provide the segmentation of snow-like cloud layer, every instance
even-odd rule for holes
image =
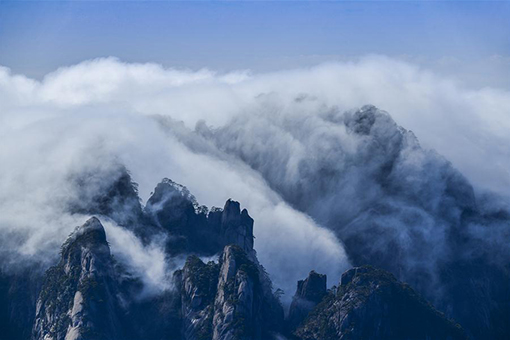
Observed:
[[[334,120],[337,113],[371,103],[389,112],[397,123],[414,132],[425,147],[436,149],[473,182],[477,191],[491,190],[507,196],[510,186],[510,92],[487,88],[475,90],[463,88],[460,84],[409,64],[382,57],[372,56],[355,63],[322,64],[313,68],[254,75],[247,71],[218,74],[209,70],[189,71],[166,69],[156,64],[127,64],[113,58],[93,60],[57,70],[39,81],[12,74],[5,68],[0,68],[0,223],[5,252],[10,253],[9,243],[25,258],[55,253],[56,248],[82,219],[65,213],[65,203],[77,195],[68,178],[85,171],[107,173],[122,163],[129,169],[143,199],[147,199],[157,182],[166,177],[187,186],[201,204],[221,206],[228,197],[240,201],[255,220],[256,248],[261,262],[273,277],[276,286],[281,286],[292,295],[296,279],[303,278],[311,268],[328,274],[332,285],[348,265],[342,246],[333,233],[319,226],[302,208],[298,210],[285,197],[294,186],[308,187],[315,182],[313,178],[299,178],[303,158],[311,168],[304,172],[321,177],[321,169],[341,169],[348,156],[355,154],[363,140],[349,135],[343,125]],[[126,234],[111,235],[113,252],[117,252],[139,272],[147,276],[147,282],[157,288],[164,277],[165,264],[154,265],[148,258],[163,260],[155,245],[144,247]],[[231,141],[219,138],[217,130],[237,139]],[[263,155],[265,158],[245,159],[239,155]],[[364,199],[363,193],[351,193],[350,198]],[[107,232],[116,233],[116,226],[109,226]],[[244,129],[244,122],[249,122],[249,129]],[[318,207],[318,201],[309,204]]]

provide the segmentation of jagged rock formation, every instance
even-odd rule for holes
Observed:
[[[275,333],[281,330],[283,323],[283,310],[279,302],[273,294],[271,284],[262,267],[255,262],[249,259],[248,255],[238,246],[225,246],[220,262],[221,266],[217,293],[214,303],[215,311],[213,319],[213,340],[250,339],[267,339],[273,337]]]
[[[164,292],[159,296],[140,300],[137,295],[141,288],[141,282],[125,271],[111,256],[104,229],[98,219],[93,217],[72,233],[62,247],[60,263],[48,270],[35,308],[36,312],[32,333],[32,340],[121,339],[136,339],[149,338],[155,340],[190,339],[268,339],[281,330],[283,323],[283,310],[277,298],[273,295],[271,283],[262,266],[258,263],[253,246],[253,222],[246,209],[241,211],[239,203],[231,200],[226,201],[224,209],[214,209],[209,213],[205,207],[200,207],[186,188],[166,179],[156,189],[143,213],[149,226],[158,232],[165,231],[170,238],[183,240],[185,247],[178,247],[179,243],[171,242],[167,248],[169,255],[191,253],[212,254],[225,245],[219,263],[212,262],[205,264],[195,255],[189,256],[183,269],[173,274],[177,290]],[[111,212],[105,212],[105,216],[112,218]]]
[[[167,244],[167,252],[173,255],[180,253],[192,253],[204,255],[212,255],[220,252],[226,244],[236,244],[248,252],[253,251],[253,220],[248,214],[246,209],[240,210],[240,203],[228,199],[223,209],[214,208],[209,212],[205,206],[200,206],[187,188],[168,179],[164,179],[156,187],[145,208],[145,213],[152,218],[155,224],[167,231],[171,235]]]
[[[257,260],[253,248],[246,251],[237,245],[226,245],[217,263],[211,262],[206,264],[196,256],[189,256],[184,267],[173,274],[177,289],[147,301],[139,301],[128,293],[134,288],[123,286],[119,277],[124,274],[114,266],[104,229],[98,219],[94,217],[73,232],[62,247],[60,263],[47,271],[37,304],[32,336],[33,340],[134,339],[150,338],[155,339],[267,340],[275,338],[284,331],[283,308],[273,293],[269,277]],[[292,335],[300,339],[466,339],[462,329],[449,321],[405,284],[401,284],[389,273],[369,267],[360,267],[344,273],[339,288],[328,292],[326,288],[326,277],[312,271],[306,279],[298,282],[298,288],[291,308],[289,320],[300,327]],[[234,216],[242,217],[241,213],[234,209]]]
[[[205,264],[195,256],[189,257],[182,271],[176,274],[180,287],[182,298],[183,332],[183,339],[207,339],[220,340],[243,339],[270,339],[282,331],[283,321],[283,310],[278,300],[273,294],[270,281],[263,269],[256,261],[251,260],[243,249],[235,245],[228,245],[223,251],[219,264],[211,263]]]
[[[254,221],[249,215],[247,209],[240,210],[240,205],[238,202],[228,199],[221,214],[221,224],[220,226],[222,243],[226,245],[236,245],[245,251],[248,255],[252,255],[254,244],[253,227]]]
[[[212,338],[212,327],[214,311],[214,301],[217,289],[217,285],[219,272],[219,264],[212,262],[205,264],[196,256],[189,256],[183,269],[175,274],[175,279],[178,284],[181,297],[181,314],[183,319],[182,330],[183,339],[187,340],[198,339],[208,339]]]
[[[114,279],[114,272],[111,256],[104,229],[98,219],[93,217],[82,226],[76,229],[62,246],[60,263],[48,270],[37,303],[32,339],[39,340],[118,339],[123,338],[119,315],[120,309],[116,301],[117,291]]]
[[[303,340],[356,339],[374,340],[423,339],[468,339],[461,327],[446,319],[444,315],[436,310],[430,304],[411,289],[408,285],[398,282],[392,274],[369,266],[353,268],[343,274],[337,291],[330,292],[308,317],[295,333],[296,338]]]
[[[311,271],[306,279],[298,281],[297,285],[297,289],[292,301],[289,311],[288,320],[287,320],[289,331],[292,332],[307,316],[314,307],[320,302],[327,293],[327,279],[326,275],[316,273],[315,271]]]

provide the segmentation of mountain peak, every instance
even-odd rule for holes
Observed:
[[[229,198],[225,204],[221,220],[222,235],[223,235],[226,245],[233,244],[240,246],[245,252],[250,253],[253,249],[254,243],[253,228],[254,220],[249,215],[247,209],[240,210],[240,203]]]
[[[95,217],[91,217],[82,225],[75,228],[75,229],[69,236],[62,246],[62,254],[68,253],[72,248],[76,248],[76,244],[77,245],[88,247],[106,246],[109,249],[108,243],[106,237],[106,233],[104,228],[99,219]]]
[[[100,230],[104,231],[104,227],[102,225],[100,221],[97,217],[94,216],[90,218],[81,226],[74,232],[78,232],[82,234],[88,232],[95,230]]]
[[[398,281],[391,273],[369,266],[364,266],[350,269],[342,275],[341,283],[336,293],[332,292],[328,294],[301,325],[295,333],[299,339],[304,340],[321,338],[354,339],[466,339],[466,335],[462,329],[444,316],[406,284]]]
[[[298,285],[296,295],[302,298],[313,301],[316,303],[318,303],[326,293],[327,289],[327,279],[326,275],[317,273],[313,269],[306,279],[298,281]]]
[[[113,263],[104,228],[97,217],[92,217],[81,226],[77,227],[62,246],[61,259],[58,265],[50,268],[47,272],[37,302],[33,332],[33,339],[38,340],[49,339],[64,340],[120,338],[122,331],[118,326],[117,299],[118,291],[114,277]]]
[[[326,275],[317,273],[313,269],[306,279],[298,281],[297,285],[297,289],[292,301],[289,311],[288,322],[289,330],[292,332],[307,316],[313,309],[324,297],[327,293],[327,279]]]
[[[157,211],[168,205],[184,205],[191,204],[196,213],[207,213],[207,207],[199,205],[194,195],[190,192],[186,186],[179,184],[168,178],[163,178],[161,182],[157,184],[153,194],[149,199],[146,206],[146,210],[151,211]]]

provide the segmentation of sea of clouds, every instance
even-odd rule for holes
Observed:
[[[284,288],[288,298],[293,292],[296,282],[313,269],[328,274],[330,284],[336,284],[341,273],[350,266],[340,241],[315,215],[303,208],[303,200],[289,200],[289,194],[303,192],[295,189],[324,185],[324,169],[343,169],[347,161],[352,162],[364,140],[350,136],[343,124],[338,124],[339,114],[370,103],[389,112],[396,123],[414,132],[424,149],[434,149],[445,157],[471,181],[478,196],[490,191],[498,193],[501,206],[507,206],[510,187],[510,91],[491,88],[467,88],[456,82],[408,63],[379,56],[370,56],[355,62],[323,64],[310,68],[260,74],[243,71],[219,74],[209,70],[195,71],[168,69],[156,64],[128,64],[113,58],[90,60],[54,71],[39,81],[11,73],[7,68],[0,68],[0,225],[3,267],[13,268],[27,262],[54,263],[58,248],[75,226],[83,223],[88,216],[69,215],[65,204],[79,196],[69,179],[81,173],[112,174],[120,163],[126,167],[139,187],[140,198],[145,202],[157,183],[165,176],[187,187],[201,204],[220,207],[229,198],[239,201],[255,220],[255,246],[260,261],[268,270],[276,286]],[[161,247],[156,243],[144,246],[132,234],[107,220],[105,225],[113,253],[140,275],[153,291],[168,288],[168,274],[179,264],[166,262]],[[362,203],[367,193],[354,191],[348,195],[353,212],[357,198]],[[318,193],[310,204],[317,206]]]

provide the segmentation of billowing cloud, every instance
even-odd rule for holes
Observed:
[[[121,163],[129,169],[143,199],[147,199],[157,183],[165,176],[187,186],[202,205],[222,205],[228,197],[240,201],[255,220],[255,245],[259,258],[278,285],[291,295],[296,281],[313,269],[328,274],[332,285],[348,265],[342,245],[331,231],[321,227],[320,208],[331,209],[331,200],[346,197],[337,215],[352,218],[369,203],[381,196],[379,189],[364,180],[385,160],[371,158],[392,151],[363,147],[371,138],[351,135],[343,112],[370,103],[388,111],[397,123],[414,132],[425,147],[433,148],[444,155],[474,183],[477,191],[491,190],[506,194],[510,188],[510,133],[510,93],[496,89],[467,90],[454,82],[409,64],[382,57],[368,57],[356,63],[323,64],[313,68],[254,75],[247,71],[219,74],[208,70],[190,71],[167,69],[155,64],[127,64],[112,58],[93,60],[57,70],[39,82],[0,68],[0,228],[5,235],[16,235],[20,240],[4,238],[4,252],[22,252],[23,259],[48,254],[49,263],[56,255],[55,249],[81,220],[66,213],[64,204],[78,195],[69,178],[84,172],[109,176]],[[107,228],[113,249],[156,289],[164,287],[166,265],[156,245],[144,247],[112,225]],[[418,175],[436,156],[425,151],[401,160],[398,169],[402,178],[409,174]],[[441,185],[442,172],[427,174],[428,181],[418,183],[409,177],[409,185],[417,185],[412,191],[428,190],[434,200],[434,183]],[[437,231],[427,216],[422,216],[424,229],[406,231],[412,233],[422,233],[425,240]],[[331,169],[346,176],[335,182],[337,196],[331,195],[331,182],[323,180]],[[382,124],[375,142],[389,139],[387,125]],[[420,216],[420,212],[396,202],[407,216]],[[361,150],[378,151],[373,154],[357,154]],[[158,264],[151,263],[148,258],[159,259]],[[131,243],[130,252],[121,248]],[[322,198],[320,192],[330,193]]]

